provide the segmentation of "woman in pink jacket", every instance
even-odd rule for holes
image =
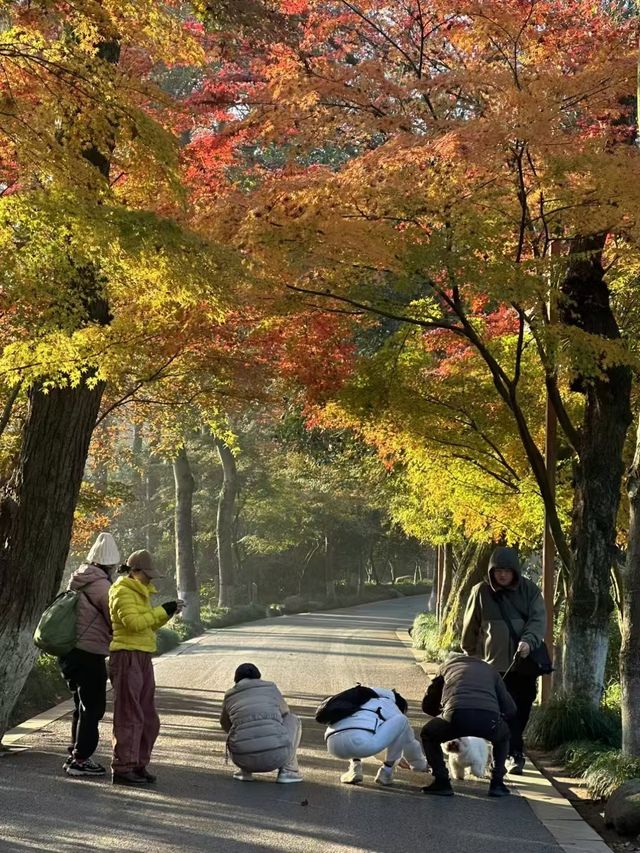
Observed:
[[[68,748],[69,756],[63,767],[68,775],[74,777],[102,776],[106,771],[105,767],[91,760],[99,739],[99,723],[105,713],[107,676],[105,659],[109,653],[112,631],[108,599],[112,571],[120,562],[120,554],[112,535],[108,533],[100,533],[87,556],[86,563],[73,573],[67,588],[80,592],[77,607],[77,646],[66,655],[59,658],[60,669],[73,695],[75,708],[72,719],[71,744]]]

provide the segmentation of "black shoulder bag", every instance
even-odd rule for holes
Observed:
[[[541,644],[535,648],[531,648],[529,655],[525,657],[519,656],[515,669],[517,672],[537,678],[541,676],[550,674],[554,669],[550,655],[545,641],[543,640]],[[516,650],[521,639],[517,634],[504,606],[504,602],[500,595],[494,595],[494,599],[508,628],[511,637],[514,643]],[[525,615],[518,611],[520,615],[526,623]]]

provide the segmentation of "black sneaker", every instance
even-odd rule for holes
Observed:
[[[147,785],[148,783],[147,779],[143,776],[139,775],[134,771],[129,771],[121,773],[113,773],[112,780],[112,785],[119,785],[136,786]]]
[[[105,767],[89,759],[82,761],[73,758],[70,763],[65,767],[67,775],[76,777],[87,776],[94,776],[103,775],[107,772]]]
[[[509,775],[523,775],[523,771],[525,766],[526,761],[525,756],[521,753],[516,753],[512,758],[508,771]]]
[[[504,783],[503,781],[492,780],[489,787],[488,796],[490,797],[499,798],[503,797],[510,796],[511,793],[509,789]]]
[[[440,779],[436,777],[430,785],[422,787],[421,790],[423,794],[445,797],[449,797],[455,795],[449,779]]]
[[[147,771],[146,768],[136,768],[133,772],[147,782],[151,784],[156,782],[157,776]]]

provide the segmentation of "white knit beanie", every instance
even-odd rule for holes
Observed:
[[[92,547],[87,555],[86,561],[89,563],[106,566],[118,565],[120,562],[120,553],[113,537],[109,532],[101,532],[98,536]]]

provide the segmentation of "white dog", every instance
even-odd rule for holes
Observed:
[[[459,780],[465,779],[465,769],[470,768],[472,775],[478,778],[485,778],[490,758],[489,745],[485,739],[469,736],[452,740],[443,744],[444,751],[448,757],[449,770],[452,777]]]

